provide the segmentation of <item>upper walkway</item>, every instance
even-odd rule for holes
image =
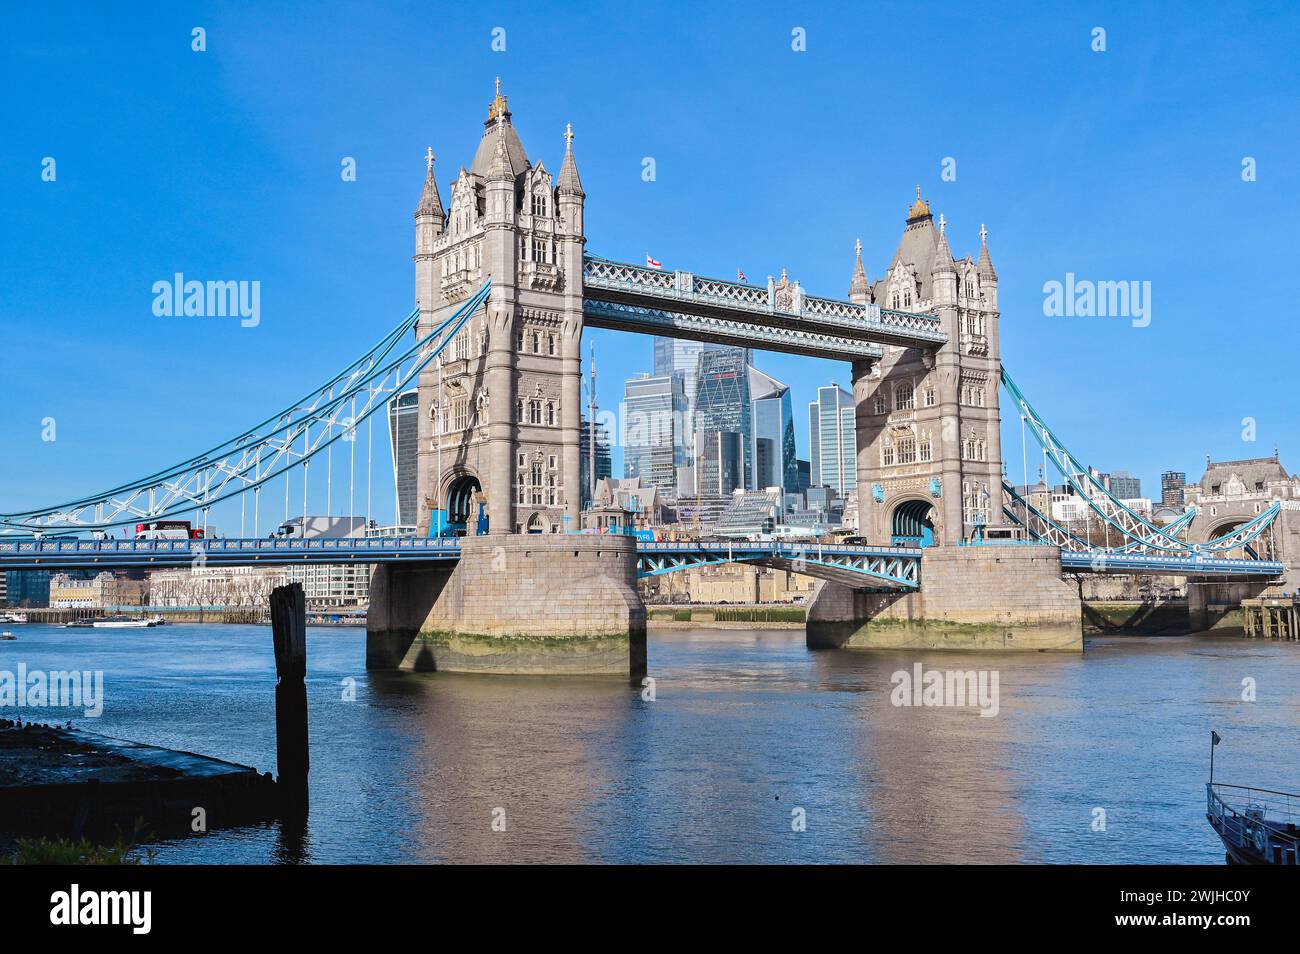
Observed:
[[[588,256],[583,262],[584,320],[590,326],[678,337],[834,359],[881,358],[884,345],[934,347],[948,340],[937,315],[881,309],[877,306],[806,295],[800,287],[770,283],[765,287],[697,276],[686,271],[668,271]]]

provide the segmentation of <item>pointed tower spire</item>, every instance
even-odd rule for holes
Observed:
[[[444,211],[436,183],[434,172],[434,163],[436,159],[430,146],[426,151],[427,172],[420,200],[415,213],[417,217],[421,215],[429,214],[440,218],[444,218]]]
[[[934,262],[931,270],[932,274],[949,273],[955,273],[956,271],[952,253],[946,238],[946,218],[941,214],[939,218],[939,233]]]
[[[565,133],[566,149],[558,181],[558,190],[561,194],[584,195],[572,150],[572,142],[574,137],[571,123],[567,123]]]
[[[861,257],[862,244],[859,238],[855,243],[855,263],[849,293],[849,300],[858,304],[866,304],[869,296],[869,281]]]
[[[505,124],[506,112],[503,107],[496,114],[497,139],[493,161],[488,179],[514,179],[516,172],[510,157],[505,138]]]
[[[997,280],[997,275],[992,263],[987,246],[987,230],[982,223],[980,231],[981,243],[980,256],[977,263],[978,270],[981,277],[988,277]]]

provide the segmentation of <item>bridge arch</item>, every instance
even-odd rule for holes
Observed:
[[[1219,557],[1226,558],[1274,560],[1271,532],[1267,530],[1248,543],[1242,546],[1215,554]],[[1255,518],[1256,514],[1245,514],[1222,518],[1215,523],[1208,524],[1210,528],[1204,539],[1212,540],[1230,534]]]
[[[478,477],[471,473],[462,471],[451,474],[447,484],[445,496],[448,526],[455,533],[476,533],[479,514],[475,495],[481,495],[482,487]]]
[[[909,497],[900,501],[894,506],[889,522],[891,539],[891,543],[925,547],[937,545],[939,542],[935,519],[936,514],[933,502],[922,497]]]

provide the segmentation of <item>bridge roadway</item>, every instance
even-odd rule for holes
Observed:
[[[384,563],[405,560],[457,560],[461,545],[457,538],[376,537],[368,538],[246,538],[198,540],[109,540],[0,538],[0,570],[160,569],[194,566],[231,566],[303,564]],[[737,562],[761,563],[855,586],[914,589],[920,586],[923,549],[782,541],[686,542],[642,542],[638,544],[639,576],[648,577],[698,567]],[[1266,579],[1284,574],[1285,564],[1275,561],[1062,551],[1062,568],[1070,572],[1101,573],[1152,573],[1203,578]]]

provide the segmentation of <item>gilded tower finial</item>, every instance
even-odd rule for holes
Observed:
[[[501,93],[501,83],[499,75],[495,81],[495,95],[489,106],[488,120],[490,121],[498,118],[508,112],[508,98]]]
[[[909,221],[925,217],[930,215],[930,208],[928,202],[922,198],[920,185],[916,185],[916,201],[910,208],[908,212],[908,217]]]

